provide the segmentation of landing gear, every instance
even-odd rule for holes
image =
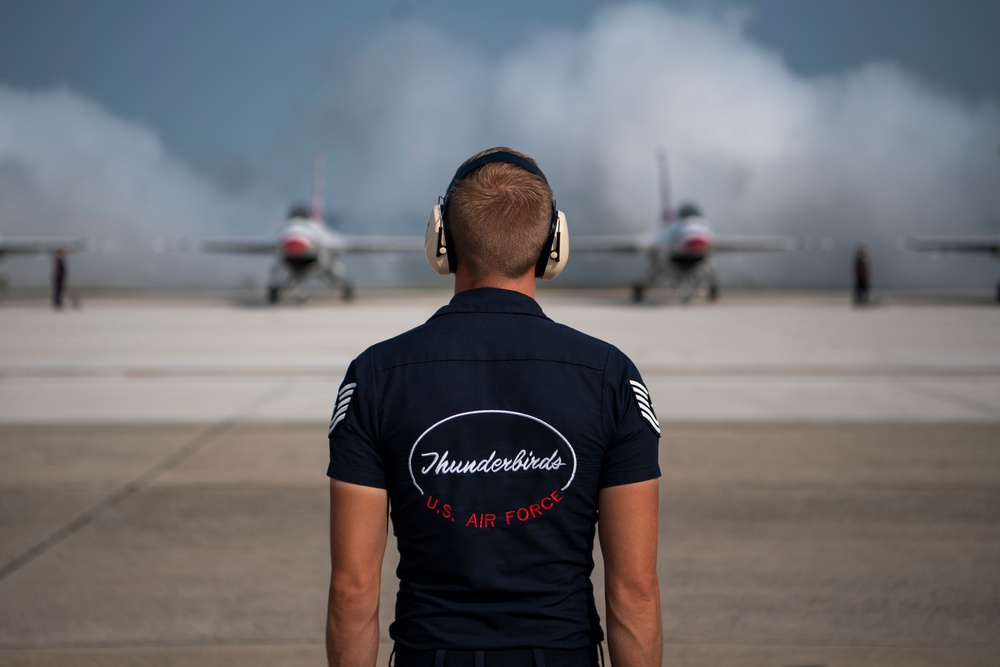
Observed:
[[[276,304],[280,302],[282,294],[282,288],[293,284],[291,270],[281,261],[277,261],[271,267],[266,295],[267,303],[272,304]]]
[[[643,276],[631,284],[631,301],[636,304],[643,301],[649,288],[661,284],[670,290],[671,297],[682,303],[687,304],[698,298],[704,297],[709,302],[717,302],[720,291],[714,266],[706,260],[699,263],[683,263],[662,258],[652,253],[649,270]]]
[[[354,291],[353,284],[343,276],[344,265],[338,261],[329,270],[325,270],[319,274],[322,280],[324,280],[331,290],[337,290],[343,302],[352,302],[354,295]]]
[[[691,302],[694,297],[700,292],[700,285],[695,281],[682,281],[675,289],[676,293],[680,298],[681,303],[687,304]]]
[[[1000,302],[1000,283],[998,283],[996,296],[996,300],[999,304]]]

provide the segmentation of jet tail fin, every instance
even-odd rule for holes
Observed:
[[[323,222],[325,213],[324,176],[324,155],[322,151],[317,151],[314,160],[311,205],[312,218],[318,222]]]
[[[661,224],[666,225],[670,223],[675,219],[676,213],[673,208],[670,189],[668,163],[667,154],[666,150],[661,148],[657,151],[658,165],[659,189],[661,209]]]

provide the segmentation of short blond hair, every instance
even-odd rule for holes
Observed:
[[[479,279],[498,275],[510,279],[520,278],[529,270],[534,272],[551,225],[553,205],[551,189],[543,179],[514,164],[503,162],[493,162],[485,165],[454,184],[449,194],[446,213],[457,264],[463,265],[473,277]],[[535,161],[520,152],[505,147],[496,147],[481,152],[468,159],[462,166],[484,155],[500,151],[507,152],[522,158],[537,167]]]

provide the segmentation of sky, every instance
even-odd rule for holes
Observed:
[[[1000,39],[1000,4],[987,0],[768,0],[646,3],[555,0],[380,2],[153,0],[5,0],[0,5],[0,233],[9,236],[79,235],[116,239],[117,253],[73,257],[73,278],[89,284],[156,286],[233,285],[266,279],[267,260],[151,254],[153,239],[261,236],[274,230],[291,200],[308,198],[313,154],[325,153],[328,204],[344,232],[420,235],[430,208],[460,161],[488,145],[511,145],[537,157],[575,234],[644,232],[657,223],[656,149],[669,150],[673,192],[700,203],[719,234],[795,233],[831,236],[838,244],[830,253],[719,258],[722,285],[841,286],[849,281],[849,256],[861,241],[871,246],[876,287],[990,287],[1000,271],[987,257],[933,260],[898,249],[898,238],[910,234],[979,234],[1000,232]],[[360,284],[434,283],[416,259],[380,261],[353,259],[350,266]],[[641,272],[634,262],[577,260],[564,273],[566,283],[627,282]],[[10,285],[42,285],[48,280],[44,259],[7,259],[0,266]]]

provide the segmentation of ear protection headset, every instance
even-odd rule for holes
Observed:
[[[447,222],[447,210],[452,190],[456,183],[487,164],[498,162],[513,164],[538,177],[548,185],[547,179],[539,168],[520,156],[504,151],[496,151],[479,157],[460,167],[455,174],[442,201],[432,209],[425,235],[425,254],[432,268],[440,275],[447,275],[455,271],[457,260],[449,226]],[[565,215],[557,207],[553,198],[550,228],[536,265],[535,276],[547,280],[553,280],[564,269],[569,253],[569,237]]]

